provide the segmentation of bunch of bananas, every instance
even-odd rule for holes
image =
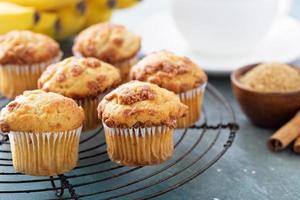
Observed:
[[[109,20],[115,8],[127,8],[132,6],[141,0],[0,0],[0,34],[3,34],[12,30],[30,30],[48,35],[58,40],[63,40],[75,34],[84,28],[93,24]]]

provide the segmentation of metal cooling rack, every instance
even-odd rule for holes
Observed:
[[[179,187],[199,176],[221,158],[233,143],[238,127],[232,108],[224,98],[212,85],[208,85],[205,97],[204,107],[201,120],[195,125],[188,129],[180,129],[176,130],[174,135],[175,143],[175,148],[174,155],[172,159],[160,165],[143,167],[124,167],[111,162],[108,158],[102,128],[98,128],[97,130],[83,133],[80,144],[79,161],[78,166],[68,174],[62,175],[55,177],[35,177],[17,173],[13,169],[9,142],[7,136],[1,136],[0,151],[0,199],[9,193],[10,199],[20,199],[28,196],[32,199],[144,199],[148,199],[162,195]],[[3,107],[9,101],[0,96],[0,105]]]

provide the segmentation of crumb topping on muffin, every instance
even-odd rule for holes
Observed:
[[[99,60],[95,58],[85,58],[71,57],[59,62],[54,64],[48,67],[44,72],[40,78],[38,82],[38,87],[43,90],[49,92],[55,92],[74,99],[78,98],[95,97],[107,90],[112,88],[116,86],[120,83],[121,79],[119,70],[109,64]]]
[[[243,76],[242,76],[240,80],[243,85],[250,89],[257,91],[269,93],[272,92],[288,92],[300,90],[300,70],[294,68],[289,65],[280,63],[264,63],[266,64],[261,64],[255,67],[249,71]]]
[[[203,70],[189,59],[185,57],[178,56],[171,52],[165,50],[161,50],[150,54],[141,60],[134,66],[132,68],[130,74],[131,79],[143,81],[148,82],[159,85],[159,86],[167,89],[177,93],[185,92],[192,89],[196,88],[201,85],[207,82],[207,76]]]
[[[60,55],[61,51],[60,50],[59,44],[49,37],[41,34],[30,32],[32,31],[12,31],[0,36],[0,65],[13,64],[21,65],[43,63],[41,62],[46,62]]]
[[[141,45],[141,41],[140,37],[129,31],[125,27],[121,25],[117,25],[108,23],[101,23],[92,26],[84,30],[79,34],[75,40],[75,43],[73,47],[73,51],[74,55],[78,54],[85,57],[95,57],[106,62],[113,63],[120,62],[126,60],[135,56],[140,49]]]
[[[7,132],[12,131],[33,132],[37,133],[48,132],[56,132],[73,130],[79,128],[82,124],[84,120],[84,113],[81,107],[78,106],[75,101],[71,99],[58,94],[49,92],[49,93],[39,90],[35,90],[31,91],[25,91],[22,95],[18,96],[15,100],[11,102],[5,107],[1,110],[0,115],[0,131],[4,133]]]
[[[155,94],[153,90],[147,85],[141,85],[140,87],[132,89],[128,87],[129,88],[124,87],[120,87],[118,93],[111,94],[106,97],[107,100],[112,100],[113,98],[117,98],[117,103],[123,105],[131,105],[137,102],[148,100],[154,100],[155,98]]]
[[[132,81],[122,85],[105,96],[98,107],[99,118],[109,127],[119,127],[123,128],[140,127],[148,127],[165,125],[169,127],[175,127],[177,119],[187,115],[187,106],[181,103],[179,97],[171,91],[161,88],[154,84],[137,81]]]

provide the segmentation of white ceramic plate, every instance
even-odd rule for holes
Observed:
[[[292,62],[299,58],[300,58],[300,25],[298,21],[290,17],[286,17],[278,21],[262,45],[251,55],[240,57],[214,57],[206,55],[202,53],[196,52],[189,48],[182,37],[178,32],[175,26],[173,19],[167,10],[145,18],[140,24],[134,27],[134,31],[142,36],[143,40],[143,44],[142,51],[146,54],[150,52],[162,49],[167,49],[179,54],[187,56],[194,60],[195,62],[199,63],[206,72],[217,75],[228,74],[235,69],[241,66],[258,62],[269,62],[274,61],[288,63]]]

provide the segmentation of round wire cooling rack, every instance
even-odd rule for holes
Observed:
[[[79,160],[78,166],[69,173],[55,177],[39,177],[29,176],[15,172],[12,163],[9,141],[6,136],[1,136],[0,147],[0,199],[4,198],[7,194],[12,199],[26,199],[26,197],[33,199],[148,199],[162,195],[179,187],[199,176],[221,158],[233,143],[238,127],[232,108],[224,98],[212,85],[208,84],[204,104],[201,120],[191,127],[187,129],[177,129],[174,134],[175,146],[174,154],[172,159],[160,165],[143,167],[127,167],[118,165],[110,161],[107,155],[105,142],[102,127],[92,131],[83,133],[80,143]],[[9,101],[0,96],[0,104],[2,107]]]

